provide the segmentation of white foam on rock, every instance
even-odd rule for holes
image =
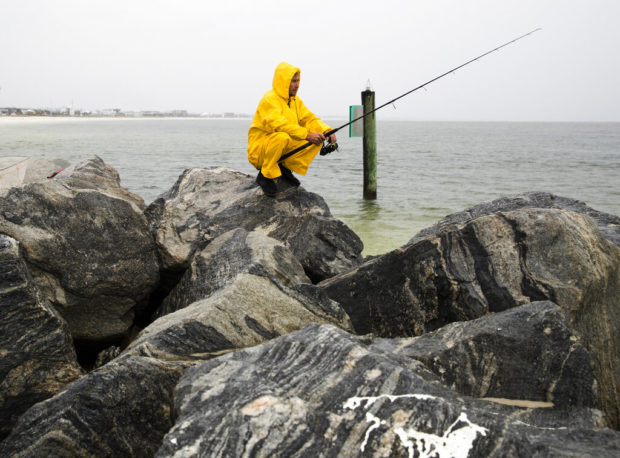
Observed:
[[[488,430],[471,422],[464,411],[459,416],[441,436],[422,432],[411,428],[394,427],[394,432],[399,438],[404,447],[407,448],[409,457],[414,458],[416,450],[419,458],[433,458],[440,457],[466,458],[469,453],[478,434],[485,436]],[[360,407],[364,404],[364,408],[369,409],[378,399],[387,399],[392,402],[405,398],[415,399],[423,401],[434,400],[435,396],[420,394],[407,394],[403,395],[384,395],[368,397],[351,397],[344,403],[343,408],[354,410]],[[371,432],[388,422],[367,411],[365,420],[371,424],[366,433],[360,448],[362,452],[366,449]]]

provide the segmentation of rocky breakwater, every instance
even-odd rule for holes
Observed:
[[[29,409],[0,448],[1,456],[56,456],[62,453],[93,456],[152,456],[164,435],[173,425],[172,404],[175,385],[187,366],[241,348],[249,347],[316,322],[352,329],[346,313],[312,284],[303,267],[283,241],[276,240],[258,231],[245,231],[243,214],[226,222],[231,229],[209,241],[207,235],[219,232],[222,226],[203,225],[192,255],[186,258],[187,270],[162,304],[152,297],[159,277],[159,254],[166,251],[166,244],[157,246],[143,215],[144,203],[121,186],[118,174],[97,157],[67,169],[51,181],[41,177],[4,193],[3,216],[9,219],[2,229],[20,240],[2,235],[6,270],[1,291],[8,291],[2,312],[12,319],[6,321],[2,353],[9,356],[3,387],[8,391],[0,408],[6,415],[1,437],[6,436],[24,410]],[[77,363],[73,343],[80,349],[89,340],[119,344],[118,334],[126,337],[136,313],[157,307],[157,320],[145,329],[118,358],[85,375]],[[337,231],[328,242],[309,235],[308,247],[315,241],[328,254],[323,258],[317,255],[314,261],[338,272],[359,262],[362,245],[357,236],[347,229],[348,240],[339,240]],[[285,198],[297,216],[325,227],[346,227],[331,217],[323,199],[302,190]],[[105,287],[125,276],[126,285],[115,284],[116,300],[123,304],[127,296],[134,298],[131,310],[116,308]],[[265,199],[258,188],[250,184],[243,197],[260,202]],[[76,287],[79,270],[85,278],[82,289]],[[134,282],[143,288],[139,297],[133,296]],[[44,367],[30,369],[38,359],[48,362]],[[84,332],[85,325],[101,331],[97,334]],[[336,246],[353,246],[343,255]],[[107,357],[117,355],[119,348],[111,347]],[[278,216],[287,219],[286,203]],[[122,268],[128,265],[136,267],[136,273]],[[58,297],[74,299],[71,303],[59,301]],[[55,250],[44,257],[44,248]],[[139,250],[143,258],[131,258]],[[166,273],[168,267],[162,261],[161,270]],[[75,280],[67,287],[65,277]],[[30,295],[15,289],[17,284]],[[37,385],[29,388],[27,378]],[[299,237],[297,228],[291,238]],[[156,224],[168,225],[163,219]]]
[[[118,173],[97,157],[65,169],[53,179],[44,178],[2,191],[0,195],[0,231],[18,241],[23,251],[25,263],[43,297],[59,312],[67,323],[74,339],[87,342],[110,341],[123,336],[132,325],[135,314],[146,302],[160,279],[156,248],[143,213],[144,201],[121,187]]]
[[[454,321],[470,320],[538,300],[550,300],[566,309],[571,328],[593,356],[596,376],[601,388],[601,405],[615,427],[620,426],[620,279],[620,248],[617,244],[620,232],[620,218],[595,211],[576,201],[542,193],[530,193],[487,203],[447,217],[434,226],[423,231],[403,247],[373,259],[350,271],[322,282],[321,288],[347,311],[357,332],[392,337],[420,335]]]
[[[248,175],[226,169],[200,170],[186,170],[172,189],[146,209],[147,227],[156,251],[162,278],[146,308],[154,319],[111,361],[82,376],[70,351],[43,375],[59,386],[77,378],[47,400],[36,402],[6,429],[11,432],[0,444],[0,456],[534,456],[618,456],[620,434],[610,428],[608,381],[600,361],[617,361],[615,354],[594,354],[605,334],[596,315],[592,327],[581,326],[586,316],[607,313],[608,329],[618,329],[610,299],[618,273],[617,247],[605,240],[590,217],[562,209],[523,208],[481,216],[437,227],[399,250],[361,263],[361,242],[345,225],[333,219],[321,198],[300,188],[266,199]],[[27,254],[7,245],[7,259],[23,259],[6,265],[16,282],[44,292],[35,280]],[[43,306],[57,330],[57,347],[69,341],[63,316]],[[549,259],[546,263],[532,255],[544,245]],[[506,224],[481,224],[481,220],[495,216]],[[573,280],[559,266],[574,264]],[[57,383],[57,371],[68,371],[70,376]],[[574,252],[567,249],[565,238],[578,245]],[[22,303],[7,295],[15,310]],[[494,284],[504,285],[498,293],[490,293]],[[473,253],[470,258],[445,253]],[[531,291],[553,292],[553,298]],[[444,256],[436,261],[430,254],[438,252]]]
[[[325,279],[359,264],[362,260],[361,253],[363,247],[359,237],[340,221],[333,218],[324,200],[316,194],[302,190],[291,189],[274,200],[266,199],[257,188],[253,177],[230,169],[194,169],[186,170],[169,192],[163,195],[148,207],[146,213],[156,239],[164,273],[169,273],[173,278],[175,272],[184,272],[196,252],[202,250],[217,236],[239,227],[249,231],[256,231],[282,242],[300,262],[309,278],[314,282]]]

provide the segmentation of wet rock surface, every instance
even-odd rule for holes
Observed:
[[[304,283],[310,283],[310,279],[305,274],[303,267],[291,251],[280,242],[255,231],[250,232],[238,227],[218,237],[203,250],[195,255],[189,267],[179,282],[165,299],[157,312],[157,316],[162,316],[185,307],[196,301],[206,298],[233,280],[239,273],[246,272],[270,278],[283,286],[289,287]]]
[[[566,314],[559,306],[547,300],[518,307],[472,321],[453,323],[433,332],[409,339],[377,339],[375,345],[385,351],[419,360],[451,389],[465,395],[480,398],[485,397],[546,402],[565,407],[572,406],[597,407],[597,389],[590,354],[570,331]]]
[[[41,172],[28,183],[0,192],[0,357],[1,456],[619,456],[618,416],[619,248],[614,240],[617,220],[569,199],[541,193],[504,198],[447,217],[399,249],[362,263],[360,239],[331,215],[323,199],[300,188],[286,190],[276,199],[265,198],[250,176],[227,169],[187,169],[172,189],[146,209],[142,200],[121,187],[118,174],[98,158],[66,168],[52,179],[41,179]],[[86,376],[75,360],[74,343],[82,351],[88,342],[96,344]]]
[[[157,242],[164,270],[173,271],[185,271],[194,254],[203,249],[216,237],[232,229],[240,227],[248,231],[255,230],[284,243],[296,256],[313,282],[327,278],[351,268],[361,262],[362,243],[355,233],[340,221],[333,218],[327,206],[322,198],[301,188],[291,189],[274,199],[264,196],[252,177],[237,171],[219,168],[210,170],[200,169],[187,169],[171,190],[164,194],[148,207],[146,213]]]
[[[348,272],[324,281],[320,285],[327,295],[339,303],[350,316],[356,332],[391,337],[420,335],[438,328],[450,322],[468,320],[533,301],[550,300],[564,308],[568,313],[570,326],[593,356],[596,376],[601,388],[601,402],[614,425],[620,425],[620,363],[617,356],[620,352],[620,248],[603,237],[592,218],[571,211],[556,209],[523,208],[481,217],[429,231],[427,236],[418,236],[408,245],[373,259]]]
[[[9,457],[75,456],[84,457],[123,456],[151,457],[159,446],[163,436],[173,424],[172,409],[173,392],[183,367],[147,358],[130,357],[113,361],[81,378],[54,397],[31,408],[22,416],[10,435],[0,445],[0,456]]]
[[[22,245],[27,266],[43,296],[58,310],[69,325],[74,338],[89,341],[113,339],[122,336],[132,324],[134,315],[159,281],[159,268],[155,245],[140,209],[144,206],[141,199],[120,187],[117,173],[97,157],[65,170],[55,178],[45,181],[38,181],[0,192],[0,232],[15,238]]]
[[[348,317],[337,304],[326,297],[313,285],[300,285],[294,288],[284,287],[267,277],[240,273],[228,284],[208,297],[158,319],[141,332],[125,351],[125,354],[150,356],[165,360],[179,361],[207,359],[233,350],[257,345],[265,341],[300,329],[312,322],[333,324],[351,330]]]
[[[78,364],[68,327],[64,321],[52,307],[43,300],[36,287],[21,256],[18,241],[0,233],[0,338],[0,440],[8,434],[20,415],[34,404],[50,397],[55,394],[66,385],[82,375],[82,370]]]
[[[229,354],[189,369],[179,383],[175,403],[177,422],[166,436],[156,456],[514,456],[614,456],[620,448],[620,433],[599,427],[600,413],[583,407],[573,414],[555,408],[539,409],[514,407],[459,395],[449,389],[419,361],[389,352],[369,341],[329,326],[311,325],[301,331],[271,341],[263,345]]]
[[[620,217],[591,208],[581,201],[544,192],[536,191],[512,196],[508,196],[474,206],[465,210],[448,215],[440,220],[437,224],[423,230],[412,239],[409,243],[428,236],[445,230],[451,226],[457,225],[482,216],[486,216],[500,212],[514,211],[520,209],[562,209],[593,218],[602,234],[610,241],[620,246]]]

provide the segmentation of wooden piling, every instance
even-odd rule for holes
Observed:
[[[376,125],[375,112],[364,118],[363,135],[363,198],[367,200],[373,200],[377,198],[377,159],[376,136]],[[375,107],[375,92],[368,89],[362,92],[362,102],[364,114],[371,112]]]

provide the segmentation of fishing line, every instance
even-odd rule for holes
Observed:
[[[328,137],[342,129],[360,120],[386,106],[392,104],[396,101],[416,91],[426,87],[428,85],[486,56],[528,36],[542,29],[538,28],[511,40],[476,57],[458,66],[453,68],[415,88],[399,96],[348,122],[340,126],[325,133],[325,137]],[[296,153],[305,149],[313,144],[309,142],[281,156],[278,162],[281,162]],[[333,148],[334,145],[324,145],[320,154],[324,155],[323,150],[326,148],[333,147],[332,151],[337,148]]]

